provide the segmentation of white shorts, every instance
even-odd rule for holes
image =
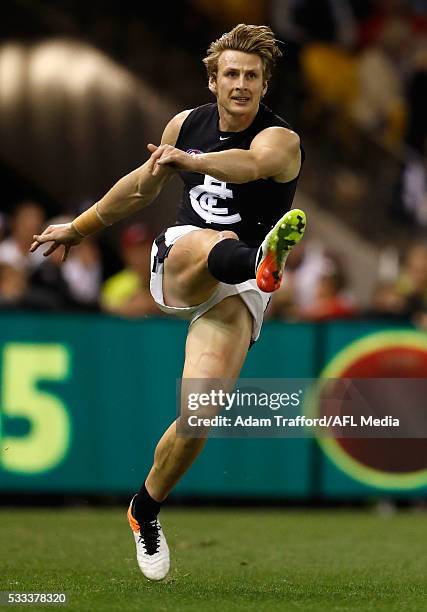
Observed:
[[[164,261],[171,246],[188,233],[201,229],[200,227],[188,225],[170,227],[154,241],[151,253],[151,273],[150,288],[152,296],[159,307],[165,313],[190,320],[191,324],[214,306],[226,298],[233,295],[239,295],[247,307],[253,318],[252,343],[258,339],[262,325],[264,313],[270,300],[270,294],[262,291],[258,288],[255,279],[233,285],[220,282],[214,294],[206,301],[198,305],[187,307],[174,307],[165,305],[163,294],[163,277]]]

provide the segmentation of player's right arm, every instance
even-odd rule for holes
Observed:
[[[151,156],[143,165],[123,177],[97,202],[70,223],[48,226],[41,235],[36,235],[29,251],[34,252],[41,244],[50,242],[52,243],[44,254],[49,255],[62,245],[64,246],[63,262],[65,260],[71,247],[79,243],[86,237],[130,215],[148,205],[157,197],[165,185],[177,170],[166,166],[154,176],[152,172]],[[186,110],[176,115],[167,125],[162,136],[162,144],[168,144],[175,146],[183,122],[191,110]]]

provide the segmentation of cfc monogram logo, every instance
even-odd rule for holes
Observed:
[[[241,221],[241,217],[239,213],[233,214],[229,214],[229,208],[218,206],[218,199],[225,200],[228,198],[233,198],[233,193],[231,189],[228,189],[226,183],[220,181],[209,175],[205,175],[204,183],[193,188],[189,192],[191,204],[196,213],[205,220],[206,223],[227,224],[232,224]]]

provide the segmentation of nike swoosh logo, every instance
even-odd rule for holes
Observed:
[[[220,140],[225,140],[231,137],[224,137],[220,136],[220,138],[219,136]]]

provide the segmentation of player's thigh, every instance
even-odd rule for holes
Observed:
[[[237,238],[236,233],[226,230],[221,232],[208,229],[201,229],[189,233],[178,240],[171,249],[164,265],[163,293],[166,304],[172,306],[189,306],[201,303],[210,298],[219,281],[213,277],[208,270],[207,263],[208,256],[211,250],[216,243],[226,238]]]
[[[186,346],[186,352],[181,391],[181,416],[178,422],[190,437],[207,437],[210,427],[210,419],[221,413],[224,407],[218,399],[218,392],[224,393],[231,392],[246,357],[252,335],[253,319],[245,304],[237,294],[225,299],[198,319],[190,326]],[[195,415],[199,418],[197,428],[187,426]],[[212,392],[216,392],[216,398],[206,401],[206,397],[212,398]],[[205,399],[202,405],[198,400],[202,395]],[[196,400],[198,406],[193,406]]]
[[[187,338],[183,378],[234,379],[238,377],[249,348],[253,329],[253,318],[246,305],[238,294],[226,298],[212,308],[198,319],[190,326]]]

